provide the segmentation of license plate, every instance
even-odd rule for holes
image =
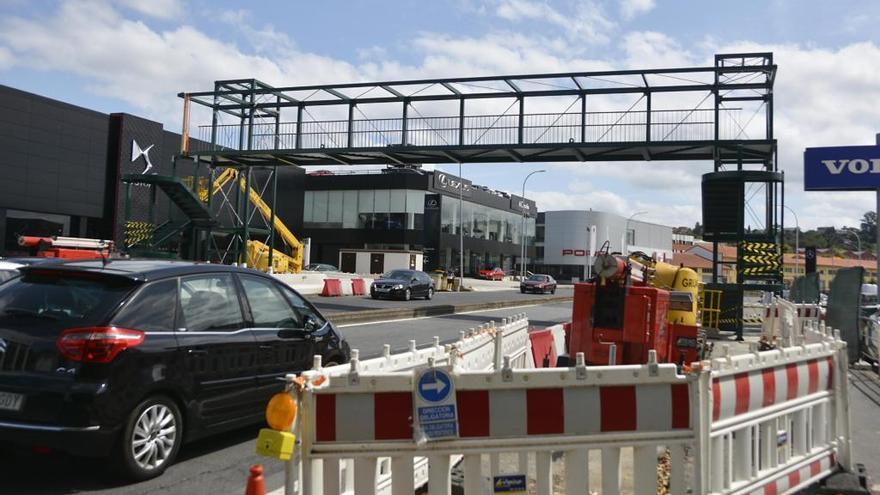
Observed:
[[[388,292],[391,290],[388,288],[376,288],[377,292]]]
[[[20,411],[24,400],[24,395],[5,392],[0,392],[0,410]]]

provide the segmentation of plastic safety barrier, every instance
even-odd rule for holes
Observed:
[[[674,364],[655,364],[606,368],[579,366],[566,369],[519,370],[507,367],[495,371],[454,371],[459,438],[426,444],[412,424],[413,398],[413,373],[359,373],[352,369],[352,376],[332,378],[321,388],[303,393],[302,493],[377,493],[374,476],[378,469],[390,468],[391,493],[412,493],[415,488],[412,469],[413,457],[427,455],[430,493],[449,493],[451,483],[449,474],[453,456],[463,455],[465,493],[481,493],[484,475],[480,457],[487,452],[492,458],[492,475],[498,474],[497,451],[516,452],[536,456],[538,494],[552,494],[552,453],[565,452],[567,493],[588,493],[589,450],[602,448],[602,493],[621,493],[621,477],[609,474],[619,472],[622,447],[634,447],[634,489],[638,494],[657,493],[657,447],[670,448],[674,493],[685,493],[685,446],[693,445],[700,422],[692,408],[700,386],[709,387],[709,372],[686,377],[677,374]],[[341,483],[337,470],[339,459],[352,458],[354,468],[350,479]],[[391,460],[384,466],[381,461],[385,456]]]
[[[553,336],[549,328],[542,330],[534,331],[530,332],[529,336],[531,344],[533,359],[536,367],[541,368],[550,368],[556,366],[557,356],[553,344]]]
[[[503,319],[497,323],[493,321],[460,332],[459,339],[451,344],[441,345],[439,337],[434,337],[432,345],[419,349],[413,339],[406,350],[392,354],[390,345],[384,345],[383,356],[361,361],[356,350],[352,350],[352,363],[361,372],[389,372],[410,370],[432,361],[437,365],[455,364],[459,369],[483,371],[501,369],[504,355],[517,368],[527,369],[533,367],[528,331],[529,325],[524,312]],[[326,493],[352,493],[354,465],[354,459],[337,459],[327,461],[324,470],[338,473],[337,479],[343,480],[343,491]],[[426,457],[414,457],[412,467],[414,487],[420,487],[428,483],[428,462]],[[387,469],[380,469],[375,479],[376,493],[390,493],[391,477]],[[351,373],[352,364],[345,364],[321,369],[328,377],[346,377]],[[386,465],[391,462],[392,458],[379,458],[379,465]]]
[[[848,470],[850,466],[850,445],[845,345],[834,337],[813,335],[810,340],[822,340],[816,343],[721,358],[712,360],[712,420],[709,435],[709,462],[701,467],[707,474],[709,492],[723,494],[792,492],[809,485],[836,470],[838,462]],[[806,333],[815,333],[810,327]]]
[[[528,457],[534,457],[535,490],[540,495],[553,494],[553,476],[562,468],[568,494],[591,492],[657,494],[659,463],[668,466],[667,492],[729,495],[793,492],[842,468],[851,469],[846,344],[825,326],[811,322],[791,332],[800,345],[730,356],[725,346],[719,358],[694,364],[686,375],[679,375],[674,364],[657,364],[654,350],[645,365],[587,367],[580,352],[573,367],[550,369],[516,369],[512,355],[503,356],[500,368],[496,362],[505,348],[504,334],[526,335],[509,320],[501,326],[461,335],[463,339],[444,349],[451,388],[455,393],[455,435],[440,442],[431,441],[413,418],[415,370],[388,372],[368,370],[355,358],[349,366],[305,372],[329,378],[299,394],[302,414],[296,435],[303,440],[290,477],[302,471],[301,493],[410,493],[427,476],[432,493],[450,493],[450,467],[462,455],[465,493],[483,493],[483,478],[500,474],[499,453],[517,454],[520,472],[527,473]],[[532,344],[553,351],[553,329],[548,329],[526,336],[519,363],[531,361]],[[632,447],[631,486],[621,470],[624,447]],[[485,366],[492,357],[490,369],[481,369],[459,352],[466,347]],[[601,471],[601,483],[590,483],[590,466]],[[482,466],[481,455],[490,455],[489,466]],[[444,354],[435,340],[434,357]],[[599,467],[589,453],[598,451]],[[553,467],[553,459],[561,459],[562,466]],[[433,357],[427,365],[440,365]]]
[[[338,279],[325,278],[324,281],[324,286],[320,296],[339,296],[343,295],[341,281]]]
[[[351,283],[352,295],[367,295],[367,288],[364,279],[360,278],[352,278]]]
[[[763,307],[762,335],[766,341],[779,345],[800,345],[800,338],[809,324],[817,324],[822,318],[821,308],[815,304],[796,304],[783,299],[775,298],[772,303]]]

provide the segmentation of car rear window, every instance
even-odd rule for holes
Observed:
[[[11,319],[28,319],[57,320],[67,325],[85,325],[98,324],[108,316],[134,287],[133,282],[111,278],[107,278],[57,272],[36,274],[27,274],[23,277],[0,285],[0,321]]]

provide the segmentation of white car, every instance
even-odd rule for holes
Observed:
[[[18,263],[8,261],[0,260],[0,284],[1,284],[10,279],[17,277],[21,273],[17,270],[21,267],[26,265]]]

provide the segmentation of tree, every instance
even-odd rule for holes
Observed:
[[[876,241],[877,231],[877,216],[875,211],[868,211],[863,216],[860,226],[861,235],[863,239],[868,241],[868,243],[873,243]]]
[[[697,237],[702,237],[703,233],[703,228],[700,222],[696,222],[696,223],[693,229],[693,235]]]

